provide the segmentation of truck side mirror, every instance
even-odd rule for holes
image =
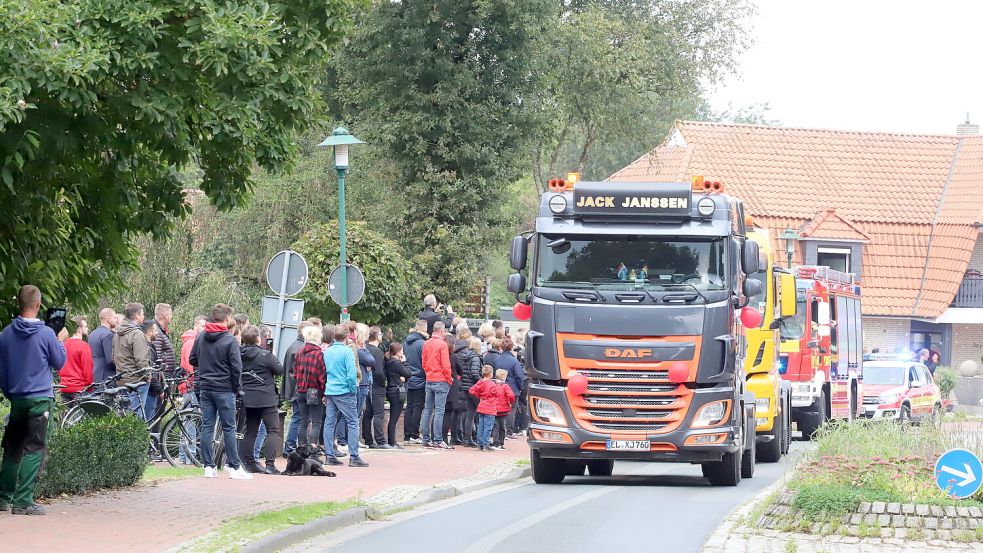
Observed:
[[[507,288],[510,293],[517,294],[525,292],[526,288],[526,277],[520,273],[514,273],[509,276],[507,284]]]
[[[752,240],[745,240],[742,252],[742,269],[745,274],[752,274],[760,270],[759,261],[759,248],[757,243]]]
[[[784,318],[796,316],[796,284],[794,275],[787,273],[779,273],[779,282],[781,299],[780,302],[780,317]]]
[[[512,241],[510,251],[510,264],[512,269],[516,271],[520,271],[526,268],[528,248],[528,241],[522,236],[516,236]]]
[[[760,280],[749,278],[744,281],[743,289],[745,296],[750,297],[756,296],[761,294],[763,290],[763,285]]]
[[[821,301],[817,303],[817,314],[818,324],[821,326],[829,326],[831,321],[830,303]]]

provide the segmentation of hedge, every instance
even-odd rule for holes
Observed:
[[[150,440],[146,424],[133,417],[106,416],[83,421],[67,429],[56,429],[49,435],[47,460],[40,476],[37,491],[38,496],[55,496],[61,494],[80,494],[99,489],[134,485],[142,476],[147,463],[147,454]]]

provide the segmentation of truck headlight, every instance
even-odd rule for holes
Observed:
[[[536,416],[544,423],[566,426],[566,421],[562,410],[558,404],[549,400],[541,398],[534,398],[533,403]]]
[[[755,402],[756,412],[760,414],[761,413],[765,413],[769,411],[770,407],[770,398],[757,398]]]
[[[693,427],[708,427],[720,424],[726,416],[729,409],[730,400],[721,400],[708,403],[700,408],[693,420]]]

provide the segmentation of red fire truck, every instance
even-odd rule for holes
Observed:
[[[805,438],[810,438],[823,423],[832,418],[852,420],[861,413],[861,378],[863,365],[861,303],[861,291],[852,274],[841,272],[822,266],[801,266],[795,269],[797,310],[794,317],[782,319],[780,325],[781,333],[779,373],[792,384],[791,411],[792,419]]]

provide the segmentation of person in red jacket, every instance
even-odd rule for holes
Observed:
[[[78,393],[89,387],[93,384],[93,359],[91,349],[84,337],[88,334],[87,322],[84,317],[77,317],[73,319],[75,326],[75,334],[64,341],[67,359],[59,374],[61,383],[64,387],[61,391],[61,399],[67,403],[73,401]]]
[[[443,421],[447,399],[452,381],[452,372],[449,352],[445,337],[445,327],[443,321],[434,323],[432,336],[424,344],[422,352],[422,363],[427,382],[425,388],[426,392],[425,403],[422,420],[423,428],[423,446],[436,449],[450,450],[454,448],[448,444],[442,439]]]
[[[195,341],[200,333],[204,331],[206,319],[203,315],[195,318],[193,328],[186,331],[181,335],[182,343],[180,354],[180,366],[186,375],[184,381],[179,384],[178,390],[182,395],[182,409],[199,403],[194,392],[194,378],[195,368],[190,362],[190,357]],[[179,461],[183,466],[192,462],[188,454],[192,449],[197,441],[197,425],[193,423],[191,416],[185,416],[185,431],[180,439],[179,454]]]
[[[476,410],[478,414],[477,439],[479,451],[490,451],[489,442],[499,408],[498,388],[492,378],[494,370],[491,365],[483,365],[481,373],[482,378],[469,389],[469,393],[480,400]]]
[[[504,446],[506,434],[506,424],[513,405],[515,403],[516,397],[510,386],[506,382],[509,372],[507,369],[498,369],[495,374],[496,396],[498,399],[498,409],[495,420],[495,441],[489,448],[496,451],[505,450]]]

